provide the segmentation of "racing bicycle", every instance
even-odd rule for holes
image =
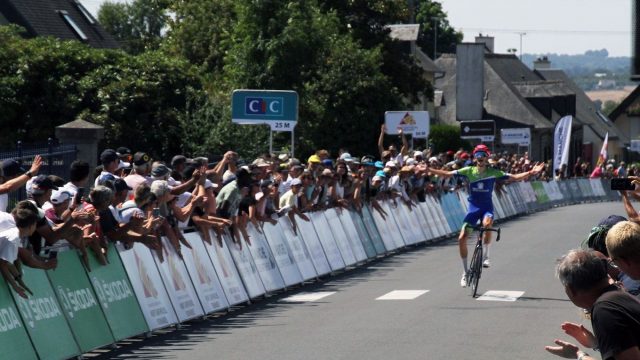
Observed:
[[[469,270],[467,273],[467,284],[471,289],[472,297],[476,297],[479,280],[481,276],[483,265],[482,266],[483,258],[483,234],[488,231],[497,232],[496,242],[500,240],[500,228],[496,228],[474,227],[474,228],[478,233],[477,241],[472,257]]]

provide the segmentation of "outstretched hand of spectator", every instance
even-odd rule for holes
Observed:
[[[577,358],[577,353],[579,349],[576,345],[557,339],[554,341],[557,346],[545,346],[545,350],[557,356],[565,358],[573,359]]]
[[[42,164],[42,158],[40,155],[36,155],[32,163],[31,167],[29,171],[33,177],[34,176],[38,173],[38,172]]]
[[[574,323],[566,322],[561,325],[561,327],[566,334],[571,336],[582,345],[588,348],[595,348],[597,344],[595,336],[587,329],[582,325],[576,324]]]
[[[544,170],[545,166],[546,166],[545,163],[536,163],[532,169],[529,171],[534,174],[534,175],[539,173]]]

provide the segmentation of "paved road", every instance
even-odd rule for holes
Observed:
[[[461,271],[455,241],[445,241],[438,244],[418,247],[318,283],[290,290],[219,317],[195,322],[181,329],[123,345],[117,350],[104,353],[99,358],[175,359],[396,359],[556,359],[542,349],[556,337],[565,337],[558,327],[563,320],[582,322],[579,310],[568,301],[554,273],[555,261],[569,249],[578,246],[589,230],[599,219],[613,213],[621,214],[623,209],[620,203],[600,203],[560,208],[519,218],[501,225],[504,239],[492,247],[492,267],[484,273],[480,283],[480,294],[489,290],[525,292],[515,301],[484,301],[471,298],[468,289],[460,289],[459,282]],[[393,290],[416,290],[429,291],[412,300],[375,300]],[[335,292],[317,301],[289,303],[284,298],[307,292]]]

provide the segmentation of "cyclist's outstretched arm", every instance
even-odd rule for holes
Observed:
[[[524,172],[516,174],[512,174],[508,175],[509,179],[510,180],[517,181],[525,179],[531,175],[535,175],[542,171],[544,169],[545,165],[544,163],[537,163],[531,170]]]
[[[454,171],[448,171],[439,169],[435,169],[427,167],[426,169],[429,173],[437,175],[441,177],[448,178],[453,176],[457,173]]]
[[[640,216],[631,203],[631,202],[628,197],[628,192],[626,191],[621,191],[623,204],[628,217],[629,217],[629,220],[638,223],[640,223]]]

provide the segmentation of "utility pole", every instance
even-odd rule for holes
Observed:
[[[521,62],[522,60],[522,54],[523,56],[522,47],[522,38],[525,34],[526,36],[526,32],[518,32],[518,33],[520,37],[520,50],[519,57]]]
[[[438,26],[438,22],[440,19],[436,17],[432,18],[434,22],[434,49],[433,60],[435,61],[437,57],[437,42]]]

